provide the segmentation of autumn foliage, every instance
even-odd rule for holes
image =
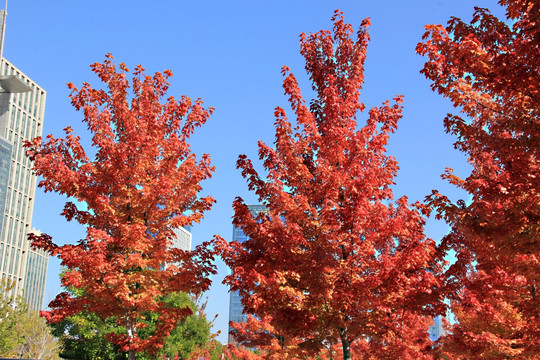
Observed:
[[[300,354],[320,354],[337,344],[343,359],[350,359],[353,349],[362,349],[363,358],[430,359],[430,343],[427,332],[430,315],[444,312],[445,307],[437,292],[441,267],[434,242],[423,235],[424,208],[421,204],[411,205],[405,196],[394,201],[391,188],[398,168],[396,160],[385,154],[385,147],[401,116],[401,97],[364,112],[364,104],[359,101],[368,36],[369,19],[364,20],[355,37],[352,27],[344,22],[342,15],[338,10],[333,18],[333,32],[323,31],[308,35],[301,34],[300,47],[316,96],[307,106],[296,80],[287,67],[283,68],[283,86],[295,118],[294,123],[288,120],[285,110],[279,107],[275,110],[276,137],[274,147],[259,142],[259,156],[267,172],[266,179],[260,175],[246,156],[242,154],[236,164],[268,212],[253,216],[241,198],[234,201],[234,223],[250,238],[242,243],[222,243],[222,256],[233,272],[226,280],[233,291],[239,290],[245,312],[264,320],[287,356],[281,358],[294,358]]]
[[[201,181],[210,177],[213,169],[206,154],[199,161],[191,151],[188,141],[195,128],[205,123],[213,109],[204,108],[201,100],[193,101],[184,96],[178,100],[171,97],[162,102],[169,86],[167,79],[172,75],[170,71],[147,76],[141,66],[136,66],[131,82],[127,79],[129,70],[122,63],[117,70],[110,54],[103,63],[92,64],[92,69],[107,86],[106,90],[93,89],[87,82],[79,89],[70,83],[72,105],[84,114],[84,122],[92,135],[92,150],[94,158],[90,159],[79,138],[70,127],[65,129],[66,137],[60,140],[49,135],[43,143],[41,137],[26,143],[27,153],[34,163],[34,171],[42,177],[39,186],[74,199],[66,203],[63,214],[68,221],[75,220],[87,228],[86,237],[73,244],[57,246],[48,235],[32,236],[33,245],[61,258],[62,266],[67,268],[61,284],[66,288],[79,289],[82,295],[75,297],[66,292],[61,293],[49,305],[51,310],[44,314],[50,322],[57,322],[83,311],[94,313],[103,319],[112,318],[126,329],[125,333],[109,333],[108,339],[117,344],[133,358],[135,351],[155,352],[163,345],[163,341],[180,320],[191,314],[189,307],[176,308],[166,305],[165,295],[180,291],[197,294],[208,289],[210,282],[208,275],[215,272],[211,248],[204,244],[191,252],[173,248],[174,229],[198,222],[215,201],[210,197],[198,198]],[[148,312],[159,313],[155,333],[144,338],[138,337],[138,330],[144,326],[143,317]]]
[[[320,344],[316,352],[305,346],[305,339],[288,336],[281,330],[272,326],[269,319],[261,320],[249,315],[247,321],[242,323],[232,323],[234,337],[236,341],[230,348],[230,352],[241,359],[268,360],[329,360],[343,358],[344,354],[342,345],[339,339],[329,340]],[[409,358],[432,359],[431,355],[436,351],[429,351],[432,346],[425,341],[426,330],[431,324],[433,320],[429,317],[420,317],[413,315],[407,318],[406,313],[401,323],[402,330],[399,336],[389,336],[385,337],[386,344],[380,351],[374,352],[377,348],[371,345],[368,338],[359,339],[351,343],[348,351],[351,359],[360,360],[396,359]],[[254,354],[249,349],[256,349],[258,353]]]
[[[436,191],[428,198],[429,204],[437,209],[439,217],[444,218],[451,227],[451,232],[443,239],[443,251],[455,250],[457,261],[448,271],[447,291],[453,302],[453,310],[458,320],[445,344],[449,357],[462,359],[477,358],[502,359],[510,358],[529,359],[536,358],[540,352],[538,277],[540,273],[539,252],[540,226],[540,168],[538,155],[540,151],[540,7],[538,1],[522,0],[501,0],[500,4],[506,7],[507,21],[500,20],[485,9],[477,8],[470,24],[454,17],[450,20],[447,27],[436,25],[427,26],[424,42],[418,45],[417,52],[429,58],[422,71],[431,82],[433,89],[451,100],[455,107],[461,110],[461,114],[448,115],[445,120],[446,131],[458,137],[454,147],[467,154],[473,172],[465,178],[459,178],[449,169],[444,176],[453,184],[469,193],[472,201],[453,203],[445,196]]]

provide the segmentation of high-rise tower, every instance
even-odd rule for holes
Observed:
[[[187,251],[191,250],[192,235],[190,226],[188,226],[179,228],[173,230],[175,234],[175,238],[173,240],[173,247],[176,248]]]
[[[9,280],[15,283],[14,292],[24,295],[30,308],[38,310],[42,308],[48,262],[48,255],[42,251],[33,251],[26,236],[32,231],[31,227],[36,185],[36,176],[32,173],[31,164],[25,154],[23,143],[42,134],[46,92],[15,66],[2,57],[0,52],[0,245],[0,274],[3,281]],[[5,12],[0,9],[0,18],[4,30]],[[0,49],[3,49],[3,31],[0,40]]]
[[[245,322],[247,319],[247,315],[243,313],[243,307],[241,303],[241,297],[238,291],[230,291],[229,322]],[[248,238],[239,227],[233,227],[233,234],[232,241],[242,242],[246,241]],[[255,217],[261,212],[266,212],[267,208],[263,205],[248,205],[248,208],[253,216]],[[231,333],[231,329],[229,324],[229,343],[232,343],[233,339]]]
[[[429,332],[429,336],[431,341],[437,341],[440,337],[445,335],[445,332],[443,326],[443,320],[441,315],[437,316],[433,319],[433,325],[431,325],[428,332]]]

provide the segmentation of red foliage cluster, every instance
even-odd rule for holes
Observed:
[[[351,350],[360,344],[371,357],[396,355],[399,359],[429,359],[430,342],[427,334],[428,322],[424,317],[444,312],[445,307],[437,292],[441,267],[434,241],[424,237],[423,205],[411,206],[405,197],[392,201],[391,187],[398,168],[396,160],[385,154],[385,147],[401,116],[401,96],[369,110],[365,125],[358,129],[357,115],[365,109],[359,98],[364,77],[363,68],[369,37],[367,31],[369,20],[364,20],[354,39],[353,28],[344,22],[341,12],[336,11],[333,32],[323,31],[301,37],[301,50],[317,98],[307,107],[294,76],[284,67],[284,89],[296,118],[295,126],[287,119],[285,109],[275,109],[276,125],[275,148],[259,142],[259,155],[268,173],[266,179],[261,178],[245,155],[240,156],[237,165],[268,211],[254,218],[240,197],[234,203],[234,223],[250,238],[242,243],[223,244],[222,255],[233,272],[227,279],[233,291],[240,290],[245,311],[267,321],[285,349],[293,345],[298,352],[317,353],[340,341],[343,359],[351,359]]]
[[[205,244],[190,252],[172,248],[173,230],[199,221],[214,201],[211,197],[199,198],[200,182],[210,177],[213,170],[208,155],[197,161],[187,142],[194,129],[206,121],[213,109],[204,109],[202,102],[183,97],[178,101],[171,97],[161,104],[168,88],[167,78],[173,74],[167,71],[147,77],[140,66],[135,69],[131,83],[126,79],[128,70],[123,63],[117,71],[110,54],[103,64],[96,63],[91,68],[107,86],[108,90],[96,90],[86,83],[79,90],[71,83],[73,106],[84,113],[84,121],[92,134],[92,145],[96,151],[95,160],[90,159],[70,127],[66,128],[66,139],[57,139],[49,135],[44,143],[40,137],[26,143],[27,153],[34,164],[34,171],[43,178],[38,186],[65,195],[84,205],[78,206],[72,202],[66,203],[63,214],[68,220],[76,220],[87,228],[87,237],[74,244],[56,246],[48,235],[32,236],[33,245],[59,257],[67,270],[62,279],[62,286],[76,292],[78,297],[63,291],[50,304],[51,311],[46,315],[49,322],[57,322],[86,309],[103,318],[114,317],[127,331],[123,334],[108,334],[109,338],[125,351],[156,351],[177,323],[191,313],[190,308],[172,309],[163,300],[165,294],[179,291],[199,293],[210,287],[209,275],[215,272],[212,248]],[[137,329],[145,324],[139,320],[149,311],[160,314],[156,334],[143,340],[137,336]]]
[[[236,165],[267,211],[253,215],[240,197],[234,201],[234,223],[249,239],[242,243],[218,241],[220,254],[233,272],[225,279],[233,291],[239,291],[249,321],[235,325],[236,340],[244,346],[220,348],[215,342],[194,352],[190,358],[209,356],[221,351],[226,359],[363,359],[504,358],[533,359],[540,353],[538,288],[540,221],[540,87],[540,4],[531,0],[502,0],[510,25],[496,18],[486,9],[477,8],[470,25],[454,17],[447,26],[429,25],[417,52],[429,58],[421,72],[432,82],[432,88],[452,101],[463,114],[446,116],[446,131],[457,136],[455,147],[468,155],[473,171],[463,180],[449,169],[443,177],[471,195],[471,201],[454,203],[435,190],[425,204],[410,204],[406,197],[394,200],[391,187],[398,169],[397,161],[384,150],[402,115],[400,95],[366,112],[360,100],[370,21],[364,20],[356,35],[337,10],[333,18],[334,29],[301,36],[300,47],[316,97],[307,106],[294,75],[285,66],[283,87],[296,120],[288,120],[285,109],[275,108],[275,146],[259,143],[259,157],[268,175],[261,177],[245,154],[240,156]],[[63,194],[79,203],[67,202],[63,214],[68,221],[75,220],[87,228],[87,236],[75,244],[59,246],[47,234],[30,236],[34,246],[59,257],[67,270],[61,281],[66,290],[50,303],[51,310],[42,314],[52,323],[85,310],[115,320],[127,331],[106,335],[133,359],[136,351],[156,352],[177,322],[191,313],[190,308],[176,309],[164,303],[165,294],[181,291],[197,294],[209,288],[209,275],[215,273],[213,244],[206,242],[190,253],[171,247],[175,229],[199,221],[215,200],[210,197],[199,198],[200,183],[214,172],[207,154],[197,161],[187,142],[194,129],[206,122],[213,110],[187,98],[162,100],[168,88],[169,70],[148,77],[138,65],[130,83],[124,63],[117,69],[110,54],[103,64],[93,64],[92,69],[107,86],[107,90],[96,90],[86,83],[79,89],[70,84],[72,104],[83,113],[96,154],[92,161],[69,126],[64,139],[34,139],[24,145],[45,190]],[[457,321],[439,346],[429,341],[427,330],[433,316],[446,312],[445,297],[450,298]],[[439,246],[424,236],[424,219],[432,209],[452,227]],[[147,312],[160,314],[155,334],[141,339],[137,333]],[[453,250],[457,261],[444,270],[443,257]]]
[[[465,180],[455,176],[450,170],[444,175],[448,180],[471,195],[472,201],[468,204],[462,201],[455,204],[435,191],[427,200],[450,225],[452,230],[443,240],[443,250],[455,250],[458,261],[448,270],[447,293],[454,302],[453,310],[458,320],[446,342],[447,352],[455,358],[509,358],[532,359],[540,353],[538,318],[539,301],[538,292],[540,220],[540,166],[538,156],[540,152],[540,9],[538,1],[520,0],[504,0],[510,25],[495,17],[486,9],[477,8],[471,25],[453,17],[446,28],[439,25],[428,26],[423,42],[418,45],[417,52],[430,58],[422,71],[432,82],[432,88],[451,100],[466,117],[450,115],[444,120],[447,131],[457,136],[456,148],[466,153],[473,168],[471,173]]]

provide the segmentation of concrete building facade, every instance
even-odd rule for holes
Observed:
[[[187,251],[191,251],[192,236],[191,231],[191,227],[180,227],[182,228],[177,228],[173,230],[175,234],[175,238],[173,240],[173,247],[176,248]]]
[[[2,281],[10,281],[15,284],[14,291],[18,294],[23,294],[32,309],[38,310],[42,308],[48,262],[48,254],[30,249],[30,244],[27,238],[31,228],[37,177],[32,173],[30,160],[25,156],[23,145],[25,140],[29,140],[42,135],[46,92],[38,85],[6,59],[1,58],[0,65],[0,276]],[[4,19],[1,10],[0,17]]]

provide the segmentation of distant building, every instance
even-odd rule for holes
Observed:
[[[245,322],[247,319],[247,315],[243,313],[243,307],[241,303],[241,297],[237,291],[231,291],[230,294],[229,319],[229,322]],[[247,240],[248,238],[243,232],[240,228],[233,227],[233,234],[232,241],[243,242]],[[261,212],[266,212],[267,208],[262,205],[248,205],[248,208],[253,216],[257,216]],[[232,343],[233,339],[232,338],[230,324],[229,326],[229,343]]]
[[[429,336],[431,341],[435,341],[439,339],[440,337],[444,335],[444,330],[442,325],[443,321],[442,320],[442,316],[439,315],[434,318],[434,322],[432,326],[430,326],[429,331]]]
[[[34,250],[30,248],[27,255],[27,260],[24,290],[24,295],[27,303],[31,309],[40,310],[43,305],[44,292],[46,283],[48,263],[49,255],[40,250]],[[42,234],[38,230],[30,230],[38,235]]]
[[[173,247],[179,249],[188,251],[191,250],[191,244],[192,240],[191,227],[184,227],[180,228],[174,229],[174,232],[176,236],[173,240]]]
[[[13,281],[15,285],[14,290],[17,294],[23,294],[32,309],[38,310],[42,308],[48,262],[48,255],[41,251],[31,250],[27,236],[31,229],[32,218],[36,186],[36,177],[31,170],[31,163],[25,155],[23,144],[24,140],[30,140],[42,134],[46,92],[22,72],[1,56],[3,33],[0,38],[0,199],[0,279]],[[0,10],[1,29],[5,20],[4,11]]]

